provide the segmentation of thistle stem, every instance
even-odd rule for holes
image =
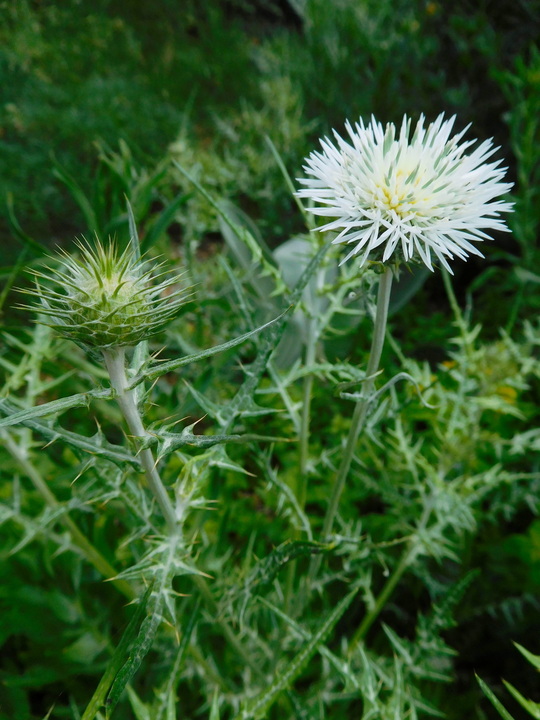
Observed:
[[[432,510],[433,503],[429,498],[426,503],[415,534],[410,540],[404,550],[394,570],[383,587],[382,591],[377,598],[373,607],[364,618],[354,635],[349,646],[349,656],[357,646],[364,638],[386,604],[405,572],[414,561],[421,549],[421,545],[419,540],[425,533]]]
[[[132,435],[138,438],[147,438],[149,434],[144,427],[135,399],[134,390],[129,390],[129,384],[125,367],[125,348],[117,347],[101,351],[109,374],[111,385],[116,393],[118,403]],[[178,532],[179,524],[173,506],[157,470],[157,465],[150,448],[140,450],[139,455],[149,487],[159,505],[167,524],[170,534]]]
[[[377,304],[374,322],[374,328],[371,348],[366,373],[367,380],[364,382],[361,399],[357,402],[353,414],[351,425],[324,521],[320,540],[325,543],[332,530],[340,499],[350,468],[360,433],[364,426],[371,399],[374,383],[374,376],[378,370],[384,342],[388,313],[389,302],[393,276],[391,268],[386,268],[379,281]],[[322,559],[320,555],[312,558],[308,575],[308,588],[311,584],[319,570]]]
[[[460,308],[455,294],[453,288],[450,275],[446,269],[442,268],[441,270],[446,293],[453,313],[461,334],[465,349],[468,353],[470,343],[467,342],[467,325],[464,319],[463,314]]]
[[[416,546],[410,545],[404,552],[398,564],[386,582],[373,607],[367,614],[353,636],[349,648],[349,654],[351,654],[357,646],[364,638],[383,608],[416,554]]]

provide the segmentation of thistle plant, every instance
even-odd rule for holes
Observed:
[[[47,322],[65,337],[91,349],[101,351],[118,402],[131,433],[139,442],[148,436],[137,406],[135,391],[130,389],[126,369],[126,348],[135,346],[158,332],[172,319],[186,299],[186,289],[178,286],[180,279],[175,276],[163,278],[162,266],[154,266],[136,256],[136,245],[129,244],[122,253],[113,241],[105,246],[97,239],[95,249],[85,242],[77,242],[80,257],[60,252],[61,268],[52,270],[47,274],[40,271],[33,272],[37,278],[47,283],[44,287],[38,283],[35,291],[40,301],[39,313],[45,316]],[[159,476],[152,451],[141,447],[139,454],[150,487],[161,509],[170,531],[175,533],[178,520],[167,492]]]
[[[376,263],[381,273],[374,322],[373,338],[362,392],[356,403],[349,432],[329,502],[322,530],[322,540],[327,539],[331,531],[358,440],[373,401],[374,381],[378,372],[385,337],[392,280],[402,267],[415,263],[422,263],[432,272],[434,259],[447,271],[453,273],[449,261],[455,257],[464,260],[471,254],[483,256],[475,244],[490,238],[486,231],[508,231],[501,214],[512,210],[512,204],[498,199],[513,186],[503,181],[506,169],[500,167],[502,160],[487,162],[497,150],[489,139],[468,153],[475,140],[461,142],[467,128],[451,138],[455,117],[446,121],[443,114],[425,128],[422,115],[411,136],[411,120],[404,116],[400,129],[390,122],[385,128],[373,118],[367,126],[361,119],[354,127],[346,122],[349,143],[334,131],[336,145],[328,137],[321,140],[322,152],[313,151],[307,159],[304,170],[308,177],[299,180],[304,187],[297,192],[298,197],[311,201],[308,210],[315,215],[330,219],[318,228],[319,232],[337,233],[331,243],[353,245],[341,263],[356,257],[359,269],[369,262]],[[373,609],[366,617],[355,637],[355,642],[364,636],[408,565],[411,557],[405,553],[393,576],[389,580]],[[312,580],[322,561],[317,557],[312,560],[310,574]]]
[[[518,418],[513,401],[526,386],[527,373],[540,372],[531,351],[540,341],[533,330],[527,350],[518,349],[507,337],[491,348],[481,346],[454,298],[447,270],[453,258],[464,259],[493,231],[506,229],[501,217],[511,205],[497,198],[509,189],[489,142],[467,155],[472,144],[450,136],[452,124],[441,117],[433,125],[384,129],[376,122],[349,127],[351,142],[323,140],[323,152],[308,157],[300,198],[312,201],[307,210],[328,220],[316,233],[307,233],[271,251],[250,232],[249,225],[212,198],[227,244],[244,249],[194,267],[209,286],[194,308],[200,326],[216,324],[221,342],[208,348],[191,318],[168,329],[168,359],[151,358],[146,342],[179,312],[188,295],[179,278],[139,257],[133,218],[129,228],[134,240],[124,252],[112,245],[79,243],[76,256],[61,252],[57,265],[36,273],[35,306],[41,320],[0,398],[0,438],[5,452],[47,501],[50,511],[27,529],[28,536],[39,526],[54,549],[64,547],[52,529],[59,517],[77,550],[137,608],[121,640],[110,639],[111,658],[90,702],[81,718],[131,717],[127,708],[114,708],[125,689],[134,715],[155,720],[172,719],[179,698],[182,716],[254,720],[309,717],[416,718],[429,710],[423,685],[452,676],[452,653],[442,633],[453,624],[453,609],[471,583],[472,572],[457,580],[430,579],[428,561],[460,563],[459,543],[475,531],[475,505],[485,504],[493,488],[529,482],[533,473],[504,470],[504,457],[536,447],[537,439],[525,435],[513,446],[499,438],[488,463],[479,460],[472,439],[482,426],[484,409]],[[393,278],[414,263],[443,269],[446,288],[459,332],[450,362],[440,369],[408,359],[389,335],[404,370],[377,390]],[[47,355],[58,334],[89,351],[90,362],[74,347],[65,359],[107,386],[44,402],[50,379],[35,357]],[[364,638],[413,563],[433,605],[425,614],[400,605],[400,611],[417,629],[403,637],[386,624],[373,651]],[[57,499],[29,459],[41,440],[64,442],[75,459],[73,497],[65,503]],[[363,370],[345,359],[330,361],[323,355],[347,319],[347,339],[372,310],[368,292],[357,293],[371,283],[378,291],[370,356]],[[117,402],[127,427],[126,437],[114,445],[100,429],[92,438],[63,426],[57,416],[67,409],[85,407],[96,398],[109,420],[117,411],[102,400]],[[316,402],[328,414],[343,398],[356,402],[347,439],[339,446],[341,417],[315,416]],[[98,529],[86,538],[65,509],[79,510],[82,503]],[[258,336],[246,355],[227,355],[198,373],[197,364]],[[119,541],[101,557],[91,543],[108,517],[107,535]],[[384,509],[379,518],[357,517],[356,505],[373,496]],[[139,684],[134,676],[151,646],[156,656]],[[205,418],[202,433],[191,421],[178,432],[176,417]],[[321,530],[312,503],[329,502]],[[426,447],[421,447],[414,426],[419,417],[425,424]],[[339,244],[350,243],[354,251],[338,266]],[[158,381],[181,369],[183,382]],[[361,392],[343,393],[342,384],[361,386]],[[294,344],[295,353],[283,352],[283,339]],[[87,596],[104,591],[94,582]],[[1,518],[11,517],[0,498]],[[380,581],[379,566],[392,569]],[[237,549],[231,536],[247,541]],[[330,387],[341,399],[330,403]],[[320,573],[322,555],[331,559]],[[364,611],[352,604],[360,596]],[[498,437],[495,421],[489,438]],[[163,420],[165,407],[174,419]]]

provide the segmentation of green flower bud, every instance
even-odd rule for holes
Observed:
[[[38,296],[41,303],[36,309],[49,320],[48,324],[54,327],[64,336],[84,346],[99,349],[132,346],[158,332],[171,320],[187,297],[185,289],[173,289],[180,279],[176,276],[164,279],[163,263],[153,266],[146,260],[138,259],[130,244],[121,254],[113,241],[106,248],[97,240],[95,248],[84,242],[77,242],[80,256],[73,256],[63,251],[59,253],[60,267],[56,269],[48,268],[48,273],[33,271],[37,279],[35,290],[24,291]],[[39,278],[46,281],[45,287],[39,283]]]

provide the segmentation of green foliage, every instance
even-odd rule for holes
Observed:
[[[505,650],[512,638],[529,647],[539,609],[539,451],[538,198],[538,3],[494,4],[338,0],[181,3],[96,2],[32,3],[0,3],[6,21],[0,30],[2,176],[10,193],[5,208],[0,364],[0,720],[54,718],[172,720],[178,717],[365,720],[446,716],[451,720],[495,718],[494,710],[474,682],[474,670],[487,681],[480,686],[504,718],[497,678],[507,676],[512,697],[534,716],[537,675]],[[488,263],[462,266],[453,289],[427,273],[413,272],[394,287],[383,367],[330,537],[321,542],[323,519],[355,405],[364,388],[378,269],[340,266],[337,251],[313,233],[290,193],[312,139],[360,114],[398,121],[403,113],[434,115],[456,111],[461,128],[471,119],[478,137],[496,136],[515,180],[513,239],[499,238],[486,249]],[[42,272],[47,243],[81,233],[114,238],[122,249],[139,235],[141,251],[185,269],[196,294],[169,326],[129,354],[128,379],[148,435],[140,438],[126,427],[98,353],[90,356],[43,325],[30,325],[11,289],[24,283],[23,268]],[[183,530],[171,538],[143,472],[145,451],[151,453]],[[310,567],[316,559],[321,568],[310,581]]]

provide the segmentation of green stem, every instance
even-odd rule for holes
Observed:
[[[59,520],[69,532],[73,543],[80,549],[88,561],[106,578],[113,578],[118,574],[115,569],[91,543],[67,513],[60,516]],[[19,464],[34,486],[36,490],[43,498],[49,507],[56,509],[62,507],[32,463],[25,457],[25,453],[12,439],[6,432],[3,437],[7,449]],[[127,581],[120,579],[115,579],[110,582],[130,601],[137,597],[137,594]]]
[[[299,474],[296,494],[300,509],[304,511],[307,497],[309,445],[310,433],[311,404],[314,376],[310,372],[304,380],[299,449]],[[310,319],[309,323],[305,364],[308,369],[315,362],[317,339],[314,320]]]
[[[312,391],[314,378],[313,373],[308,373],[304,379],[299,438],[299,467],[296,484],[294,490],[297,500],[299,509],[303,512],[305,508],[308,484],[308,468],[311,410]],[[305,366],[309,369],[315,361],[317,342],[315,320],[311,317],[308,322]],[[288,567],[285,594],[285,606],[290,612],[295,578],[297,569],[297,561],[289,562]],[[300,536],[300,531],[296,530],[293,536],[297,540]]]
[[[416,554],[416,546],[411,544],[403,554],[398,564],[384,586],[381,592],[377,598],[374,606],[366,615],[352,638],[349,648],[349,654],[351,654],[357,646],[364,638],[386,603]]]
[[[350,468],[360,433],[364,426],[371,399],[372,392],[374,385],[374,376],[378,370],[384,342],[393,274],[391,268],[387,268],[380,277],[372,343],[366,373],[367,380],[363,384],[362,397],[357,403],[354,410],[351,425],[324,521],[320,540],[325,543],[332,530],[339,503]],[[315,556],[311,561],[307,584],[311,585],[320,567],[322,560],[321,556]]]
[[[450,275],[443,267],[441,270],[446,293],[457,324],[459,328],[464,345],[465,352],[470,353],[470,347],[467,338],[467,325],[464,319],[463,314],[456,298],[453,288]]]
[[[129,383],[126,375],[125,362],[125,348],[119,347],[102,351],[112,386],[116,393],[118,403],[132,435],[138,438],[147,438],[149,434],[144,427],[135,398],[134,390],[129,390]],[[138,454],[145,472],[148,484],[161,509],[171,535],[178,531],[179,525],[173,506],[159,475],[152,451],[148,448],[140,450]]]
[[[382,610],[405,572],[415,559],[420,549],[419,538],[424,535],[432,510],[433,502],[428,498],[425,505],[415,533],[411,538],[406,547],[396,567],[384,586],[381,592],[377,598],[373,607],[367,614],[352,638],[349,648],[349,654],[351,654],[357,646],[365,637],[367,633]]]
[[[113,388],[117,394],[117,400],[131,433],[136,437],[143,438],[149,436],[143,424],[135,399],[134,390],[128,390],[129,384],[125,369],[125,348],[115,348],[102,351]],[[164,515],[171,535],[177,534],[180,530],[180,524],[168,495],[157,470],[153,455],[150,449],[140,451],[139,456],[145,471],[148,483]],[[225,638],[251,668],[260,673],[251,657],[231,628],[223,619],[217,621]],[[207,582],[202,576],[194,575],[194,581],[211,613],[219,618],[218,608]]]

